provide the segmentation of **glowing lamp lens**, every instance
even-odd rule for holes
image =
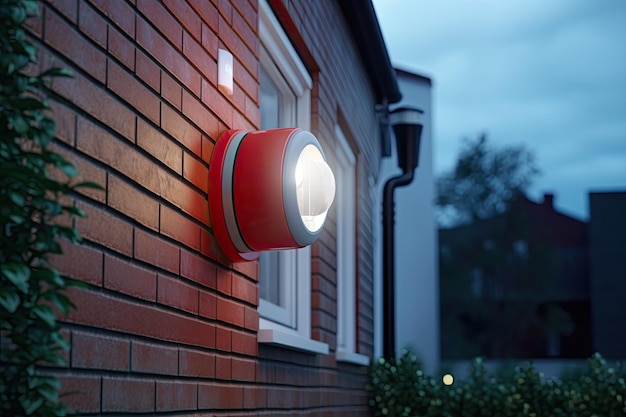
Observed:
[[[314,232],[318,230],[323,225],[328,211],[334,199],[335,193],[335,181],[333,173],[320,152],[314,145],[306,145],[302,151],[298,159],[295,171],[295,178],[298,207],[304,223],[308,230]]]

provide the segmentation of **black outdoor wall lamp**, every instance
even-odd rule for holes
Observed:
[[[415,170],[419,162],[419,154],[421,135],[423,127],[422,119],[423,111],[419,109],[408,107],[401,107],[392,111],[389,115],[389,121],[395,133],[398,164],[403,174],[391,178],[385,183],[383,194],[383,208],[382,212],[383,224],[383,354],[386,359],[395,358],[395,274],[394,221],[395,213],[394,192],[395,188],[408,185],[413,181]]]

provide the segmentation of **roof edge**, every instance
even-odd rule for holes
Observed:
[[[372,0],[340,0],[339,3],[362,58],[366,65],[366,70],[375,90],[377,102],[381,103],[385,101],[390,104],[400,101],[401,95],[397,82],[394,69],[391,64],[389,56],[373,5]]]

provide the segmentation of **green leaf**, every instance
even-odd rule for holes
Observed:
[[[25,98],[21,98],[14,100],[12,104],[16,109],[33,111],[31,110],[43,110],[49,107],[44,103],[38,99],[31,97],[27,97]]]
[[[88,181],[83,181],[85,182],[81,182],[74,185],[73,188],[88,188],[100,190],[104,190],[104,188],[99,184],[94,182]]]
[[[0,291],[0,304],[7,312],[11,314],[15,313],[20,304],[20,297],[16,293],[7,291]]]
[[[6,277],[23,293],[27,293],[29,289],[28,281],[30,276],[30,269],[24,264],[13,262],[6,263],[0,264],[0,272]]]
[[[53,310],[49,306],[45,305],[35,305],[32,310],[34,314],[38,316],[42,320],[50,327],[54,327],[56,323],[56,316]]]
[[[26,414],[27,415],[31,415],[43,405],[44,401],[43,397],[39,397],[31,401],[27,399],[22,400],[22,405]]]
[[[11,191],[9,191],[9,198],[12,202],[21,207],[25,205],[26,200],[24,196],[21,192]]]

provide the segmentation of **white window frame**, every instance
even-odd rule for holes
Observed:
[[[329,350],[328,344],[311,339],[311,251],[309,246],[298,250],[284,251],[279,262],[281,263],[281,275],[279,279],[283,280],[284,295],[289,298],[284,306],[279,306],[266,300],[260,299],[258,310],[260,315],[257,339],[259,343],[271,344],[311,353],[328,354]],[[303,64],[266,0],[259,0],[259,36],[261,43],[261,63],[271,77],[280,76],[295,95],[295,111],[284,122],[291,126],[296,126],[310,131],[311,98],[312,80]],[[282,81],[277,78],[277,86],[281,89]]]
[[[337,164],[335,170],[336,183],[337,239],[337,308],[338,316],[336,360],[363,365],[369,365],[369,357],[361,354],[357,353],[356,342],[357,321],[356,316],[356,212],[356,158],[340,126],[336,124],[335,129],[336,142],[335,153]]]

